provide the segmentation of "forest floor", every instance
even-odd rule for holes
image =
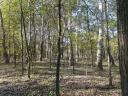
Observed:
[[[53,65],[50,69],[49,63],[45,61],[43,62],[37,62],[32,65],[31,78],[32,79],[28,79],[27,76],[27,71],[25,71],[25,73],[22,77],[21,72],[21,66],[20,62],[17,66],[15,69],[13,64],[9,64],[5,65],[6,64],[0,64],[0,96],[55,96],[55,73],[56,69],[55,64],[54,62]],[[75,71],[73,75],[72,68],[73,67],[62,66],[64,65],[61,66],[60,83],[61,87],[60,85],[61,96],[121,96],[120,83],[120,81],[118,67],[116,66],[112,68],[112,74],[113,86],[111,87],[108,86],[109,81],[108,74],[107,66],[105,64],[104,67],[104,71],[100,72],[99,73],[96,69],[96,67],[91,67],[89,64],[88,66],[81,62],[78,64],[82,66],[75,66]]]

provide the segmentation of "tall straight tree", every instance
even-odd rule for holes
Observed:
[[[9,10],[8,15],[9,15],[8,18],[8,22],[9,20],[8,25],[8,39],[9,51],[8,53],[9,57],[9,62],[10,60],[11,48],[11,39],[10,41],[11,37],[10,39],[11,35],[10,37],[10,31],[11,19],[11,13],[10,15],[11,11],[11,0],[7,1],[9,2],[9,7],[8,12]],[[14,56],[13,55],[13,57],[14,57]]]
[[[5,64],[9,63],[9,58],[7,50],[6,41],[6,31],[4,27],[3,17],[1,9],[0,10],[0,16],[1,22],[0,21],[1,25],[1,26],[3,33],[3,39],[2,43],[3,47],[3,53],[4,63],[7,63]]]
[[[91,34],[90,30],[91,32],[90,27],[90,23],[89,18],[90,20],[89,15],[89,7],[87,5],[87,18],[86,16],[87,20],[87,31],[89,34],[89,39],[91,50],[90,48],[91,58],[92,67],[94,64],[94,57],[93,46],[91,38]]]
[[[21,14],[21,53],[22,51],[21,55],[22,53],[21,59],[22,57],[21,65],[22,63],[22,76],[24,73],[24,63],[23,65],[24,61],[23,63],[24,59],[24,56],[23,58],[24,54],[24,46],[23,33],[23,13],[22,4],[22,0],[20,0],[20,4]]]
[[[103,23],[103,13],[104,15],[103,10],[103,0],[99,0],[98,4],[99,2],[99,17],[100,15],[99,22],[99,36],[98,43],[97,48],[98,46],[97,53],[97,63],[99,70],[103,70],[102,61],[103,63],[104,51],[104,43],[103,38],[104,34],[103,29],[104,28]]]
[[[110,38],[109,33],[108,20],[108,8],[107,4],[108,6],[108,1],[106,0],[104,0],[105,13],[105,17],[106,21],[105,19],[106,23],[106,27],[105,25],[106,29],[106,43],[107,49],[106,47],[107,51],[108,57],[108,62],[109,68],[108,66],[109,74],[109,86],[112,86],[112,72],[111,74],[112,69],[111,58],[113,58],[111,54],[110,48],[111,50],[110,45]]]
[[[58,32],[59,30],[58,34],[59,38],[58,36],[58,55],[57,62],[56,75],[56,96],[60,96],[60,83],[59,79],[60,75],[60,65],[61,61],[60,63],[61,57],[61,39],[62,39],[61,35],[62,31],[61,26],[62,28],[61,23],[61,16],[62,18],[61,13],[61,0],[58,0],[58,12],[59,16],[58,25]]]
[[[44,16],[41,16],[41,22],[42,20],[41,25],[42,25],[41,32],[41,44],[40,48],[41,46],[40,55],[40,61],[44,60],[43,59],[44,54],[43,56],[44,50]],[[43,4],[42,5],[43,7]]]
[[[75,67],[74,69],[75,64],[74,51],[73,45],[73,41],[71,35],[71,8],[70,4],[71,6],[71,2],[72,1],[68,0],[68,16],[67,27],[68,31],[67,29],[69,37],[69,39],[70,43],[68,48],[69,48],[68,52],[69,50],[69,65],[72,66],[73,66],[73,74],[74,72]]]
[[[27,56],[28,70],[28,75],[27,73],[29,79],[30,77],[30,75],[31,71],[30,73],[31,69],[31,59],[29,47],[27,37],[26,27],[24,13],[22,7],[22,1],[20,1],[21,11],[21,22],[23,23],[20,23],[24,25],[22,26],[24,31],[24,35],[26,47]],[[23,34],[23,33],[22,32],[22,34]],[[22,66],[23,68],[23,65]],[[23,70],[22,69],[22,71],[23,71]]]
[[[128,96],[128,0],[117,0],[117,9],[118,19],[117,17],[118,21],[118,40],[119,42],[118,41],[119,45],[119,64],[121,79],[121,80],[122,96]]]

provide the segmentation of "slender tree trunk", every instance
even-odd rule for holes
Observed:
[[[41,49],[40,53],[41,57],[40,55],[40,61],[44,60],[43,59],[43,55],[44,47],[44,41],[42,39],[41,44]]]
[[[22,60],[21,59],[22,69],[22,76],[24,73],[24,46],[23,33],[23,15],[22,4],[22,0],[20,2],[21,14],[21,53],[22,51],[21,56],[22,54],[21,58]]]
[[[42,21],[42,26],[41,31],[42,33],[41,36],[42,34],[41,39],[41,46],[40,57],[40,61],[42,61],[44,54],[44,17],[43,16],[41,17]]]
[[[50,63],[50,70],[52,66],[52,41],[50,39],[50,59],[49,57],[50,61],[49,59]]]
[[[15,32],[13,32],[13,56],[14,66],[16,69],[16,57],[17,59],[16,54],[16,47],[15,36]]]
[[[110,60],[111,64],[112,62],[112,66],[116,66],[114,59],[112,55],[112,54],[110,54]],[[110,48],[109,52],[110,50],[110,53],[111,53],[111,48]]]
[[[30,75],[31,71],[30,73],[31,69],[31,59],[29,47],[27,38],[26,29],[25,20],[23,12],[23,9],[21,13],[22,13],[23,25],[24,33],[25,37],[24,35],[25,39],[26,47],[27,54],[27,58],[28,68],[28,78],[30,78]]]
[[[91,56],[91,61],[93,67],[94,64],[94,59],[93,46],[91,38],[90,29],[89,14],[89,9],[87,9],[87,27],[89,35],[89,40],[91,48],[90,50]],[[87,6],[87,8],[88,8],[88,7]]]
[[[105,12],[106,26],[106,42],[107,50],[108,58],[108,62],[109,68],[108,66],[109,74],[109,86],[112,86],[112,75],[111,70],[112,72],[112,67],[111,60],[112,56],[110,52],[111,52],[110,49],[110,43],[109,34],[108,21],[108,13],[107,4],[107,0],[105,0],[104,3],[105,8]]]
[[[51,32],[49,30],[48,39],[48,56],[49,58],[50,68],[51,70],[51,47],[52,49],[51,40]]]
[[[73,42],[71,37],[70,36],[70,41],[71,45],[70,43],[71,56],[70,61],[70,65],[73,66],[73,75],[75,72],[75,62],[74,55]]]
[[[37,41],[36,38],[37,40],[37,32],[35,22],[35,13],[32,14],[32,20],[33,18],[32,22],[33,28],[34,35],[33,33],[34,37],[34,42],[33,49],[34,47],[33,52],[33,60],[36,61],[37,60],[36,47],[37,43],[36,45]]]
[[[49,48],[48,43],[48,39],[46,39],[45,42],[45,48],[46,46],[45,50],[46,48],[45,55],[46,59],[48,59],[48,46]],[[47,34],[46,37],[48,37]]]
[[[99,70],[103,70],[103,64],[102,66],[104,54],[104,43],[103,38],[104,34],[103,29],[103,0],[99,0],[99,13],[100,17],[99,24],[99,36],[97,48],[98,48],[97,51],[97,62],[98,68]]]
[[[28,1],[29,13],[29,17],[28,30],[27,29],[28,33],[27,38],[28,36],[27,40],[28,38],[27,42],[28,40],[28,45],[30,58],[32,58],[32,27],[33,29],[32,24],[32,10],[33,12],[32,5],[32,0],[30,0]],[[29,69],[29,64],[28,67]]]
[[[118,35],[119,51],[119,65],[121,78],[121,82],[122,96],[128,96],[128,0],[117,0],[117,10],[118,14],[117,12],[118,16],[117,18],[118,22]]]
[[[71,32],[70,34],[71,30],[71,14],[70,10],[71,12],[70,7],[71,2],[72,1],[68,0],[68,8],[69,6],[68,15],[68,22],[67,27],[68,31],[67,29],[68,32],[70,44],[68,48],[69,48],[69,66],[73,66],[73,72],[74,74],[75,66],[75,60],[74,55],[76,54],[74,54],[73,41],[71,37]]]
[[[76,38],[75,43],[75,62],[78,62],[78,36],[79,24],[79,20],[78,22],[79,16],[79,12],[77,12],[77,18],[76,16],[77,20],[77,26],[78,26],[76,31],[75,34],[75,40]],[[79,6],[80,0],[77,0],[77,6],[79,10]]]
[[[61,61],[60,63],[61,57],[61,42],[62,36],[61,38],[62,33],[61,35],[62,31],[61,27],[62,29],[61,22],[61,0],[58,0],[58,10],[59,18],[58,25],[59,23],[58,27],[59,31],[58,35],[59,33],[58,42],[58,56],[57,61],[56,74],[56,96],[60,96],[60,79],[59,81],[60,75],[60,65]]]
[[[8,8],[9,12],[8,14],[9,14],[8,20],[9,18],[8,29],[8,41],[9,49],[8,54],[9,60],[10,62],[11,54],[11,39],[10,41],[11,38],[10,33],[11,35],[10,31],[11,19],[10,20],[11,16],[10,14],[11,12],[11,0],[9,0],[9,10]]]
[[[3,49],[3,53],[4,63],[7,63],[5,64],[9,63],[9,58],[7,50],[6,41],[6,31],[4,27],[3,18],[1,8],[0,10],[0,16],[1,22],[1,26],[3,33],[3,39],[2,43]]]
[[[69,50],[68,54],[69,52],[69,66],[73,66],[73,70],[74,70],[75,63],[74,65],[75,62],[74,55],[73,42],[71,37],[69,37],[70,41],[70,44],[68,48],[70,48],[67,50]],[[73,73],[74,73],[75,72],[73,72]]]

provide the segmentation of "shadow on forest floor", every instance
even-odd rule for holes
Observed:
[[[21,76],[21,65],[16,68],[13,67],[13,64],[9,64],[7,65],[1,64],[0,71],[0,96],[56,96],[54,95],[55,87],[55,72],[56,70],[55,65],[50,68],[49,67],[49,63],[47,66],[47,63],[40,63],[40,62],[33,65],[31,75],[31,79],[28,79],[27,76],[27,72],[26,70],[24,76]],[[121,96],[120,93],[120,84],[118,71],[118,67],[113,67],[113,73],[112,71],[113,81],[113,85],[115,86],[109,87],[108,84],[108,72],[106,66],[104,71],[100,72],[103,73],[99,75],[99,73],[94,66],[93,68],[92,68],[88,66],[88,70],[85,69],[87,68],[85,67],[79,67],[75,68],[75,74],[73,74],[72,69],[72,67],[62,67],[60,73],[60,88],[62,96]],[[48,95],[48,94],[52,94],[53,95]],[[87,72],[87,74],[86,75],[86,70]]]
[[[53,90],[54,89],[50,87],[52,86],[46,86],[48,85],[44,86],[46,85],[42,86],[44,85],[40,85],[35,81],[36,82],[32,82],[28,81],[30,82],[20,85],[21,84],[15,85],[7,85],[3,87],[0,88],[0,96],[48,96],[49,92]]]

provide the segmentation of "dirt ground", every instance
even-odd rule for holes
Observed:
[[[32,64],[31,77],[31,79],[28,79],[27,76],[27,69],[22,77],[21,72],[21,65],[19,62],[17,65],[17,69],[16,67],[15,69],[13,64],[9,64],[5,65],[6,64],[0,64],[0,96],[55,96],[55,72],[56,68],[54,63],[51,68],[49,68],[49,64],[46,62],[40,62]],[[92,67],[88,65],[87,66],[83,65],[82,67],[80,66],[76,68],[75,67],[75,72],[73,75],[72,68],[72,67],[63,66],[62,64],[61,68],[60,85],[61,96],[121,96],[120,83],[119,76],[118,67],[113,67],[112,70],[112,74],[113,86],[108,86],[108,79],[109,81],[108,75],[107,66],[104,66],[104,71],[100,72],[99,73],[96,69],[96,67]]]

